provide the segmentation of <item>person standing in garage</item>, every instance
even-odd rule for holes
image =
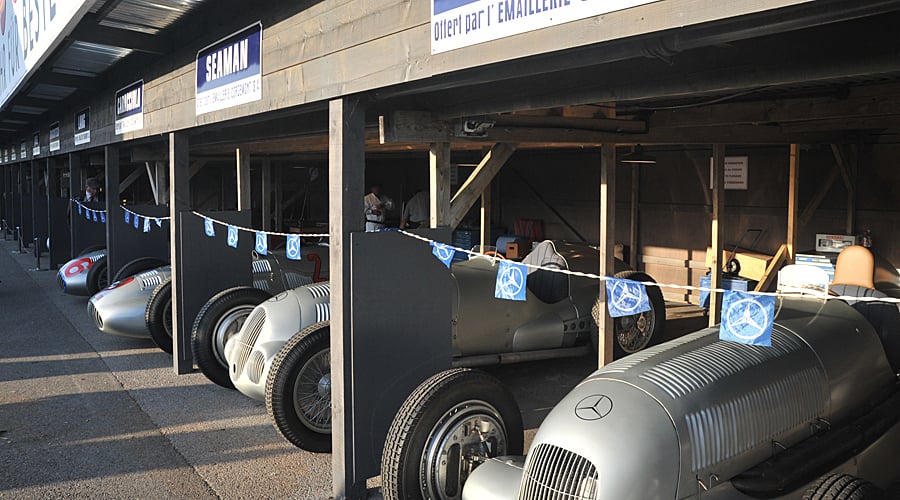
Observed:
[[[365,227],[367,232],[379,231],[385,228],[385,213],[385,205],[380,196],[382,187],[378,184],[373,184],[370,189],[370,193],[364,196],[365,212]]]
[[[430,213],[430,196],[428,190],[420,189],[410,199],[405,206],[401,218],[400,229],[404,229],[409,228],[414,229],[427,226]]]

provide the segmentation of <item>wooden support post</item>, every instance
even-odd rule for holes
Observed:
[[[491,226],[492,198],[491,185],[489,184],[482,193],[481,201],[480,220],[480,229],[479,248],[481,252],[484,252],[486,247],[491,244]]]
[[[263,158],[261,168],[261,196],[260,200],[261,208],[262,230],[266,231],[272,231],[272,187],[271,160],[268,158]]]
[[[831,147],[837,166],[843,179],[847,194],[847,206],[845,228],[845,234],[849,235],[854,234],[854,229],[856,201],[856,179],[855,174],[851,168],[849,163],[837,144],[832,144]]]
[[[284,231],[283,214],[284,209],[283,200],[284,191],[283,188],[283,167],[281,164],[278,168],[274,169],[274,205],[275,207],[274,218],[275,231]]]
[[[250,168],[250,158],[248,154],[242,154],[241,149],[237,147],[236,152],[237,186],[237,211],[251,210],[251,205]]]
[[[158,197],[156,200],[156,205],[167,205],[169,198],[168,168],[165,162],[159,161],[154,162],[155,179],[155,183],[157,187]]]
[[[601,149],[601,157],[600,194],[599,198],[600,218],[599,238],[600,246],[600,265],[599,274],[603,276],[613,276],[615,265],[615,223],[616,201],[616,157],[614,144],[602,144]],[[613,361],[614,347],[614,330],[612,317],[608,314],[606,289],[605,284],[601,284],[598,299],[601,303],[600,312],[598,320],[598,367],[602,367]]]
[[[629,265],[636,270],[638,269],[638,261],[639,213],[638,213],[640,194],[640,165],[634,164],[632,168],[631,187],[630,224],[629,247]]]
[[[790,148],[789,187],[788,194],[787,234],[786,236],[787,254],[786,258],[788,264],[793,264],[796,253],[796,245],[798,226],[798,207],[799,173],[799,145],[791,143]]]
[[[485,188],[492,180],[516,149],[518,144],[504,143],[497,143],[491,149],[483,158],[473,172],[463,184],[452,198],[451,202],[448,226],[452,229],[457,226],[482,194]]]
[[[722,285],[722,264],[721,260],[724,248],[724,218],[725,200],[724,186],[725,144],[714,144],[713,149],[713,157],[712,206],[711,245],[712,250],[710,278],[710,289],[719,289]],[[722,298],[720,294],[715,292],[709,292],[709,326],[713,326],[719,322]]]
[[[353,424],[351,407],[352,399],[352,344],[351,315],[350,232],[364,230],[362,210],[365,187],[365,108],[360,98],[341,98],[329,102],[329,188],[331,319],[332,447],[332,467],[333,495],[334,499],[361,498],[365,495],[366,478],[357,478],[352,466],[354,454],[352,443]]]
[[[82,170],[81,163],[81,157],[77,154],[71,153],[68,156],[69,170],[69,198],[74,199],[80,193],[81,187]],[[81,249],[77,248],[76,228],[71,219],[71,214],[74,209],[72,202],[70,200],[68,212],[70,215],[70,232],[69,236],[70,240],[70,258],[74,258],[76,254]]]
[[[787,246],[786,244],[782,244],[767,267],[763,275],[758,282],[754,290],[755,291],[768,291],[771,285],[777,277],[778,271],[786,261],[788,252]]]
[[[119,149],[118,145],[112,144],[104,147],[105,163],[106,204],[107,218],[113,217],[118,213],[120,196],[120,172]],[[124,259],[117,254],[116,241],[116,233],[118,229],[116,224],[106,223],[107,263],[107,274],[110,281],[117,271],[125,264]]]
[[[430,166],[429,170],[430,176],[430,210],[429,227],[434,228],[448,225],[448,217],[450,213],[451,188],[450,177],[451,164],[450,159],[451,154],[450,143],[431,143],[429,152]]]
[[[182,293],[178,286],[179,277],[183,272],[183,261],[178,236],[181,231],[179,213],[190,210],[189,147],[189,136],[183,132],[169,133],[169,186],[170,246],[172,309],[173,362],[176,374],[185,374],[193,371],[193,362],[190,344],[190,332],[182,332],[179,325],[180,312],[177,299]]]

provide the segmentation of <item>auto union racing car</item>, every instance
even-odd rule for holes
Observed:
[[[386,480],[383,494],[387,500],[423,495],[429,485],[439,492],[446,491],[448,477],[456,489],[468,475],[461,498],[471,500],[530,499],[720,499],[763,498],[798,499],[899,498],[900,416],[900,343],[900,309],[889,298],[899,279],[876,289],[868,266],[868,278],[844,283],[836,276],[832,288],[841,298],[786,296],[777,297],[771,348],[719,340],[719,326],[708,328],[621,359],[594,372],[559,402],[542,423],[526,456],[487,457],[492,453],[516,455],[508,450],[522,443],[505,434],[499,413],[484,412],[456,425],[475,432],[454,444],[475,450],[460,466],[448,472],[435,459],[441,445],[424,452],[403,451],[403,433],[395,422],[382,459],[383,474],[402,480]],[[498,407],[495,398],[470,397],[465,404]],[[407,433],[429,432],[429,421]],[[857,300],[853,297],[881,297],[882,302]],[[881,496],[887,487],[893,493]]]
[[[202,372],[215,383],[232,388],[223,353],[226,340],[238,331],[252,308],[279,291],[320,280],[321,259],[311,248],[307,252],[307,260],[311,265],[290,261],[277,251],[270,251],[265,257],[254,253],[251,265],[253,285],[227,289],[216,294],[204,305],[194,322],[192,332],[192,348],[195,359]],[[171,270],[170,266],[162,266],[132,276],[122,277],[108,287],[93,295],[87,305],[87,312],[101,331],[115,335],[140,338],[150,337],[162,350],[172,353]],[[118,273],[136,268],[130,263]]]
[[[331,415],[329,329],[329,288],[320,284],[287,291],[261,304],[252,312],[240,333],[226,344],[225,352],[231,379],[238,390],[254,399],[264,399],[276,429],[290,442],[309,451],[330,451]],[[597,328],[590,311],[598,296],[599,282],[594,279],[531,268],[527,280],[527,300],[523,302],[493,300],[499,258],[476,256],[452,265],[451,274],[456,291],[452,293],[453,365],[458,366],[475,366],[583,355],[596,348]],[[617,357],[640,350],[659,341],[665,320],[665,305],[658,287],[647,287],[652,311],[617,319],[615,353]],[[540,242],[523,262],[543,267],[595,273],[599,268],[599,251],[590,245],[549,241]],[[645,282],[654,281],[644,273],[629,270],[624,263],[617,261],[617,276]]]

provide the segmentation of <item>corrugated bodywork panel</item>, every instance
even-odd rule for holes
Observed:
[[[806,423],[821,415],[826,408],[822,388],[825,378],[818,366],[804,370],[784,379],[778,380],[728,401],[685,415],[685,420],[690,433],[692,468],[694,473],[735,457],[758,446],[772,442],[781,434]]]

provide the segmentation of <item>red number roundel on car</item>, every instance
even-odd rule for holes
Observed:
[[[73,277],[85,272],[90,269],[94,262],[89,258],[81,258],[74,261],[67,266],[64,271],[64,275],[67,277]]]

